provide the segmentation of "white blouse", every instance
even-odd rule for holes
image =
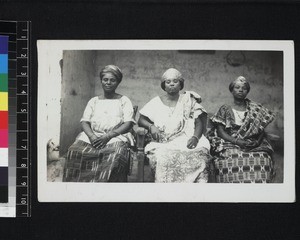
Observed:
[[[101,136],[116,128],[125,122],[131,121],[131,122],[135,123],[133,116],[134,113],[132,103],[128,97],[124,96],[118,99],[101,99],[97,96],[89,100],[86,107],[80,122],[87,121],[85,122],[90,122],[92,130],[97,137]],[[114,143],[112,142],[119,141],[132,142],[132,137],[130,133],[126,133],[111,139],[109,143]],[[83,131],[78,135],[77,140],[81,140],[90,143],[89,139]]]
[[[232,108],[234,114],[235,120],[235,124],[241,126],[243,124],[245,117],[245,112],[247,111],[240,111]]]
[[[149,118],[154,124],[160,130],[164,136],[163,144],[152,142],[145,147],[145,152],[149,151],[152,148],[157,148],[161,147],[166,148],[166,147],[175,149],[188,151],[191,150],[186,147],[187,140],[194,134],[194,120],[201,114],[206,112],[200,103],[197,103],[194,97],[191,96],[191,92],[187,92],[186,94],[181,94],[175,107],[169,107],[163,103],[159,96],[155,97],[151,100],[140,110],[140,114],[141,114]],[[198,143],[197,147],[204,147],[208,149],[210,148],[210,144],[203,134]]]

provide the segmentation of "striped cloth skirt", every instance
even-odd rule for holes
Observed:
[[[90,144],[80,140],[76,140],[68,149],[67,157],[64,169],[63,181],[66,182],[127,182],[127,176],[129,169],[130,153],[130,149],[128,143],[122,142],[120,141],[106,145],[104,148],[100,149],[95,148]]]

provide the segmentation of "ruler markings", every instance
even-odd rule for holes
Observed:
[[[29,156],[29,147],[28,143],[29,139],[28,122],[29,118],[28,113],[28,102],[29,98],[27,93],[28,89],[27,89],[29,81],[29,75],[28,71],[29,65],[29,22],[18,22],[17,27],[16,39],[17,43],[17,52],[16,56],[17,62],[16,80],[18,80],[16,88],[17,90],[16,94],[17,98],[17,109],[20,111],[16,111],[17,119],[18,126],[16,131],[18,140],[16,150],[18,158],[17,167],[17,182],[18,180],[17,189],[17,193],[18,199],[16,199],[17,204],[16,215],[19,216],[30,216],[30,192],[29,188],[30,182],[29,171],[30,173],[29,165],[30,167]]]

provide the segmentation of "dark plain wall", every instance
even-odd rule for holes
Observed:
[[[99,72],[105,65],[114,64],[120,67],[123,73],[123,80],[116,91],[129,97],[134,105],[138,105],[139,109],[143,107],[149,100],[156,96],[164,93],[160,86],[161,81],[161,77],[165,70],[170,67],[175,67],[181,72],[185,80],[185,86],[183,90],[191,90],[196,92],[202,96],[202,104],[210,115],[216,112],[221,105],[232,101],[232,96],[228,88],[229,84],[237,77],[241,75],[245,76],[250,83],[251,87],[248,98],[260,103],[272,110],[276,113],[276,118],[268,127],[268,131],[278,135],[283,139],[283,52],[251,51],[165,51],[124,51],[97,51],[96,62],[96,66],[97,70],[95,79],[96,83],[95,95],[103,94],[99,77]]]
[[[94,95],[95,87],[94,77],[95,75],[95,66],[94,62],[95,56],[95,51],[64,51],[63,56],[63,64],[61,106],[61,122],[60,145],[60,156],[66,153],[68,148],[74,141],[76,137],[81,130],[80,120],[88,100]]]

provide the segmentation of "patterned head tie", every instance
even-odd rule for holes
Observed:
[[[113,74],[118,81],[120,83],[122,80],[123,76],[122,72],[119,67],[118,67],[114,65],[108,65],[104,67],[100,72],[100,77],[101,81],[102,79],[104,75],[104,74],[109,73]]]
[[[250,85],[248,81],[247,81],[245,77],[241,76],[238,77],[233,81],[230,83],[229,88],[229,89],[231,93],[236,83],[240,83],[244,85],[245,86],[246,86],[248,94],[250,90]]]
[[[184,84],[184,77],[183,79],[182,75],[177,69],[173,68],[168,68],[170,69],[167,69],[164,73],[161,78],[161,86],[164,91],[165,89],[165,81],[169,79],[176,79],[180,81],[181,85],[181,89],[183,88]]]

